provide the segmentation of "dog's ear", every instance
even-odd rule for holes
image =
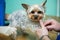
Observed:
[[[29,6],[30,5],[24,4],[22,4],[23,8],[25,8],[27,10]]]
[[[48,1],[46,0],[45,1],[42,5],[43,6],[45,6],[46,2]]]

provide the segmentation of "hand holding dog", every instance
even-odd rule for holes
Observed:
[[[48,31],[45,26],[44,26],[42,21],[40,21],[40,24],[42,28],[40,29],[39,27],[36,31],[36,32],[39,38],[42,38],[40,37],[44,36],[48,35]]]

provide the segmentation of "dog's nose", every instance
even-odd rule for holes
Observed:
[[[37,19],[38,17],[38,15],[34,15],[34,19]]]

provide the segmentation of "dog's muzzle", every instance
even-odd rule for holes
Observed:
[[[34,15],[34,19],[38,19],[38,15]]]

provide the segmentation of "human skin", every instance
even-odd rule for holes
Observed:
[[[43,36],[42,40],[50,40],[48,36],[48,31],[45,26],[44,26],[42,21],[40,19],[40,24],[42,28],[40,29],[41,28],[36,29],[36,34],[37,34],[39,39]]]
[[[47,20],[44,22],[44,26],[49,30],[56,30],[54,31],[60,32],[60,22],[59,24],[56,20],[52,19],[51,20]]]

